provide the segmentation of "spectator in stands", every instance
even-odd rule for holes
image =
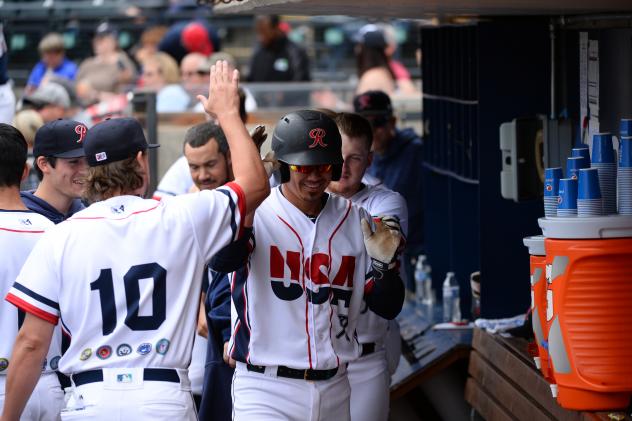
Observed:
[[[20,131],[26,140],[28,147],[27,163],[29,168],[29,174],[26,179],[22,180],[20,187],[21,191],[35,190],[40,182],[36,171],[34,168],[34,161],[33,148],[35,135],[37,131],[44,123],[38,112],[32,109],[25,109],[16,113],[12,125]]]
[[[208,90],[208,85],[210,73],[210,66],[207,66],[207,57],[200,53],[194,52],[186,55],[180,63],[180,68],[182,84],[185,90],[194,98],[199,94],[202,94]],[[193,106],[199,103],[196,99],[195,104],[190,104]]]
[[[144,61],[146,59],[158,51],[158,46],[168,29],[166,26],[153,26],[144,30],[141,35],[139,43],[132,48],[133,53],[133,57],[137,65],[141,65]]]
[[[11,82],[8,75],[8,51],[1,25],[0,26],[0,123],[9,124],[13,119],[15,112],[15,97],[12,89]]]
[[[373,132],[373,141],[372,145],[373,159],[367,173],[383,182],[386,187],[401,194],[407,202],[409,218],[409,228],[404,258],[406,275],[405,280],[408,289],[414,292],[414,282],[411,258],[419,255],[424,251],[422,174],[423,144],[421,138],[411,129],[400,130],[396,128],[396,118],[393,114],[393,110],[390,98],[384,91],[368,91],[355,97],[353,102],[355,111],[367,119],[371,124]]]
[[[384,92],[389,95],[393,95],[397,89],[395,76],[389,65],[389,61],[384,50],[387,46],[384,34],[380,29],[373,25],[374,30],[369,30],[365,32],[360,32],[355,50],[357,70],[358,82],[356,89],[356,93],[362,93],[371,90],[379,90]]]
[[[94,56],[83,61],[80,66],[77,75],[77,94],[85,103],[93,103],[105,99],[133,82],[136,76],[136,69],[130,58],[118,47],[118,34],[116,28],[108,22],[103,22],[97,27],[93,41]]]
[[[258,44],[251,58],[249,74],[247,78],[248,82],[264,82],[307,81],[311,80],[309,59],[305,50],[289,40],[285,33],[280,27],[279,17],[275,15],[257,16],[255,23]],[[257,102],[261,105],[306,105],[307,101],[306,95],[284,94],[276,92],[263,95],[257,95]]]
[[[177,63],[172,57],[163,52],[158,52],[145,60],[143,64],[143,69],[141,82],[141,86],[157,92],[156,107],[157,112],[182,112],[187,109],[191,100],[189,95],[180,84],[180,75]]]
[[[37,111],[45,123],[65,117],[71,105],[69,96],[64,87],[57,83],[53,82],[47,82],[36,89],[32,94],[28,95],[23,98],[23,109],[33,109]]]
[[[216,52],[207,58],[197,53],[192,53],[186,56],[181,63],[183,85],[187,91],[194,99],[198,94],[202,94],[204,90],[208,89],[208,85],[210,72],[210,67],[220,60],[226,61],[231,68],[236,68],[236,62],[233,56],[224,52]],[[253,112],[257,107],[257,103],[253,95],[247,88],[242,86],[240,88],[240,96],[245,95],[245,102],[243,102],[246,112]],[[204,112],[202,104],[195,100],[191,107],[192,111],[197,112]],[[202,89],[201,93],[196,91]],[[192,65],[197,65],[196,69]]]
[[[63,37],[57,33],[50,33],[43,37],[39,44],[38,48],[41,59],[34,67],[29,76],[25,90],[26,93],[31,93],[37,89],[43,81],[53,75],[65,78],[69,80],[74,80],[77,72],[77,67],[74,62],[65,57],[65,50]]]
[[[220,50],[220,39],[215,29],[205,21],[194,21],[192,22],[179,22],[171,26],[158,45],[158,49],[172,56],[177,62],[181,62],[184,56],[189,53],[196,52],[208,57],[212,53]]]

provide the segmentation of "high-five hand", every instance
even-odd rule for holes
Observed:
[[[238,93],[239,79],[239,71],[235,69],[231,72],[227,61],[218,61],[215,65],[211,66],[210,72],[209,89],[209,97],[207,98],[202,95],[198,95],[197,98],[203,105],[206,112],[213,117],[220,118],[220,115],[239,114],[239,97]]]
[[[363,218],[361,222],[361,228],[363,233],[365,246],[370,257],[377,261],[387,265],[391,263],[394,259],[401,240],[401,234],[398,228],[391,227],[390,221],[383,222],[381,218],[374,219],[375,227],[375,231],[372,231],[368,221]]]

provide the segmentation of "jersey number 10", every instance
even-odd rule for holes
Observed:
[[[123,277],[127,312],[125,323],[131,330],[137,331],[154,330],[159,328],[166,318],[166,269],[156,263],[145,264],[132,266]],[[114,332],[117,322],[116,306],[112,273],[112,269],[102,269],[98,278],[90,284],[91,290],[98,290],[101,303],[102,323],[103,336]],[[147,316],[139,316],[140,304],[140,279],[149,279],[153,279],[152,302],[152,314]]]

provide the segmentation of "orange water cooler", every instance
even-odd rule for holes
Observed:
[[[523,238],[523,243],[529,249],[530,259],[531,304],[532,318],[532,325],[538,349],[538,357],[534,358],[536,366],[550,383],[554,383],[552,370],[550,368],[548,353],[548,331],[546,327],[546,307],[547,309],[546,296],[547,286],[545,274],[546,261],[545,252],[545,236],[533,236]]]
[[[609,216],[584,218],[541,218],[539,222],[545,237],[547,292],[548,353],[557,387],[557,400],[563,408],[578,410],[604,410],[625,408],[629,405],[632,394],[632,216]]]

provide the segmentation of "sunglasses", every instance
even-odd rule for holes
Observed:
[[[323,173],[327,173],[331,171],[333,166],[330,164],[325,164],[323,165],[289,165],[290,171],[297,172],[303,174],[309,174],[315,171],[320,174]]]

